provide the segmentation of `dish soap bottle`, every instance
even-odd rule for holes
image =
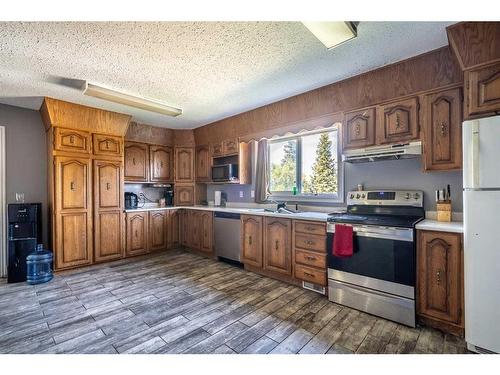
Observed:
[[[293,196],[297,195],[297,188],[296,181],[294,181],[294,184],[292,190],[292,195],[295,195]]]

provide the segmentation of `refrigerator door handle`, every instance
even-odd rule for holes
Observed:
[[[471,147],[472,147],[470,155],[471,159],[471,170],[472,188],[474,189],[479,188],[479,136],[480,138],[479,129],[479,121],[472,121],[472,143]]]

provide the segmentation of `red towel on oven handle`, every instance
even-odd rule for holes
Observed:
[[[353,254],[353,226],[347,225],[335,224],[335,232],[334,239],[332,247],[332,255],[339,257],[351,257]]]

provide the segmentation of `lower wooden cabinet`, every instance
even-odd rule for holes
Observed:
[[[149,251],[148,240],[148,211],[141,211],[139,212],[131,212],[127,213],[126,218],[126,231],[127,235],[126,248],[126,255],[131,256],[143,254],[147,253]]]
[[[210,211],[185,209],[180,212],[180,222],[181,244],[186,247],[207,253],[213,253],[213,213]]]
[[[94,257],[96,262],[115,260],[123,257],[123,212],[119,211],[110,211],[96,212],[94,219]]]
[[[166,249],[168,246],[168,210],[159,210],[157,211],[149,211],[149,250],[153,251]]]
[[[263,232],[262,234],[263,217],[259,216],[255,216],[241,215],[241,255],[242,263],[261,268],[263,264]]]
[[[213,253],[213,213],[209,211],[199,211],[200,235],[200,250],[207,253]]]
[[[287,275],[292,275],[292,249],[291,245],[292,223],[291,219],[286,219],[270,217],[265,217],[264,222],[264,269],[269,271],[276,272]]]
[[[198,211],[189,210],[188,213],[189,226],[188,241],[188,247],[198,250],[200,249],[201,239],[200,216]]]
[[[457,335],[463,336],[464,327],[463,304],[463,266],[462,235],[454,233],[427,231],[418,231],[417,258],[417,314],[424,323]]]
[[[169,222],[168,245],[169,248],[174,248],[180,246],[180,228],[181,230],[180,221],[180,210],[169,210]]]

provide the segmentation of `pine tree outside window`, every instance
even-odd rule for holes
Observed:
[[[293,201],[326,201],[338,202],[343,200],[342,169],[340,163],[340,156],[338,146],[338,129],[334,127],[325,130],[303,133],[299,135],[271,140],[269,144],[269,166],[271,199]],[[292,194],[295,186],[297,194]]]

